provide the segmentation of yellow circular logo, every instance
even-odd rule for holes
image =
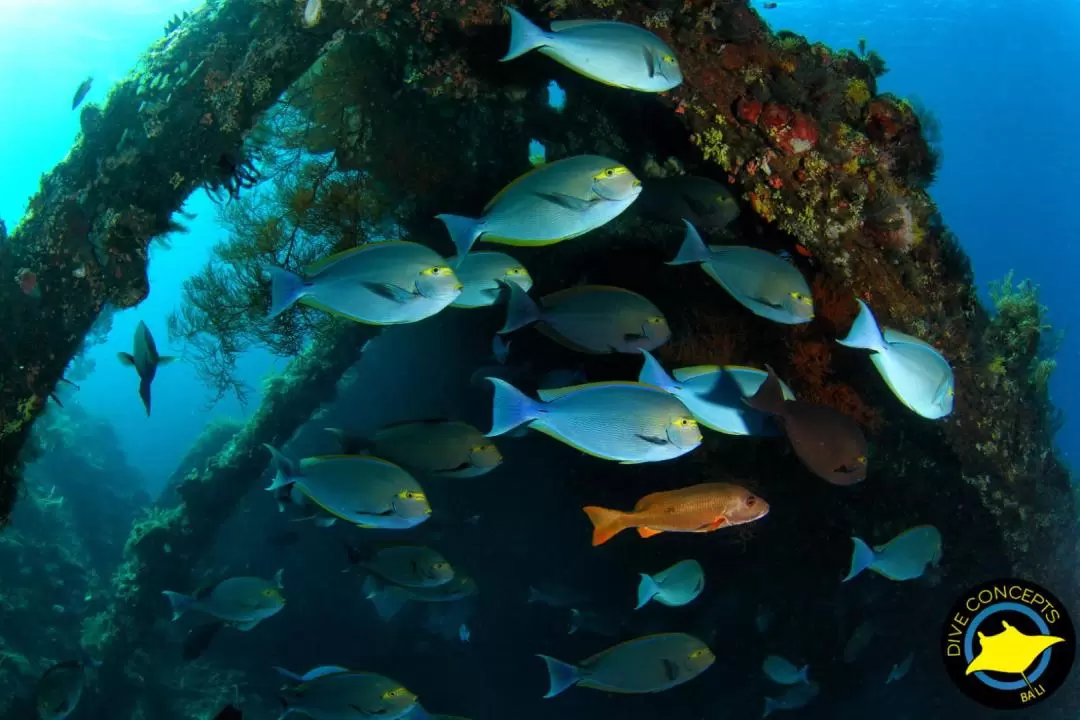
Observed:
[[[1013,709],[1029,707],[1045,699],[1063,685],[1073,665],[1076,641],[1074,627],[1062,603],[1049,591],[1031,582],[1018,579],[1002,579],[978,586],[966,593],[953,607],[943,627],[942,648],[947,671],[954,682],[964,694],[983,705],[995,709]]]

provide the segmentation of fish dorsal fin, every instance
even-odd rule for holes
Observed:
[[[541,303],[546,306],[585,293],[590,293],[598,291],[613,292],[631,295],[638,297],[643,297],[632,291],[622,288],[606,285],[596,285],[587,284],[575,286],[554,292],[541,298]]]
[[[356,455],[336,454],[334,455],[315,456],[302,459],[299,464],[301,470],[317,465],[324,462],[340,460],[347,460],[357,462],[363,462],[367,463],[371,462],[386,465],[397,469],[399,466],[387,460],[369,455]]]
[[[410,246],[417,244],[405,241],[381,241],[383,242],[368,243],[333,254],[327,257],[312,263],[304,269],[304,274],[310,276],[323,271],[330,266],[347,258],[360,253],[388,247],[404,245]]]
[[[567,395],[574,391],[603,387],[609,387],[630,386],[645,389],[666,395],[670,395],[667,392],[654,386],[638,382],[628,381],[602,381],[560,388],[541,390],[537,393],[541,400],[547,401]]]
[[[593,25],[613,25],[622,24],[611,21],[591,19],[576,19],[572,20],[560,20],[552,21],[550,25],[551,31],[556,33],[575,28]]]
[[[700,376],[719,372],[722,368],[716,365],[699,365],[676,369],[672,371],[672,376],[679,382],[683,382]]]
[[[527,179],[550,165],[552,163],[545,163],[532,168],[528,171],[513,180],[496,193],[483,208],[483,212],[486,213],[503,197],[511,190],[516,187]]]

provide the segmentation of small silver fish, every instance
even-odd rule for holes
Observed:
[[[672,49],[657,36],[644,28],[619,22],[590,20],[555,21],[551,23],[551,32],[543,31],[515,9],[507,7],[511,22],[511,37],[508,51],[501,61],[511,60],[535,49],[584,76],[610,86],[647,92],[663,92],[679,85],[683,79],[680,67]]]
[[[872,362],[892,392],[908,408],[926,419],[939,419],[951,414],[954,402],[955,382],[953,371],[947,360],[932,346],[917,338],[889,328],[880,329],[872,312],[866,303],[859,299],[860,311],[846,337],[836,341],[848,347],[870,350]]]
[[[942,537],[937,528],[931,525],[924,525],[911,528],[901,533],[886,543],[872,548],[859,538],[852,537],[854,547],[851,563],[851,568],[843,582],[851,580],[865,570],[869,569],[891,580],[900,581],[916,579],[922,576],[930,565],[936,566],[940,561],[942,553]]]
[[[527,293],[533,285],[533,280],[526,268],[508,254],[486,251],[484,252],[471,252],[462,258],[455,256],[448,258],[448,264],[453,267],[458,278],[464,287],[457,299],[452,303],[452,307],[461,308],[476,308],[494,305],[500,298],[500,281],[517,285]]]
[[[163,356],[159,354],[153,337],[145,323],[141,320],[135,330],[133,349],[133,353],[118,352],[118,358],[123,365],[134,367],[140,379],[139,394],[149,418],[151,411],[151,386],[159,366],[168,364],[177,359],[173,356]]]
[[[311,28],[318,24],[321,19],[323,11],[323,5],[322,0],[307,0],[304,8],[302,21],[305,28]]]
[[[550,686],[545,698],[554,697],[574,685],[616,693],[651,693],[666,690],[692,680],[710,667],[715,662],[715,655],[704,642],[692,636],[681,633],[664,633],[637,638],[614,646],[583,661],[575,666],[545,655],[539,655],[547,664]]]
[[[85,665],[78,661],[64,661],[51,666],[42,676],[38,682],[35,692],[35,704],[39,720],[64,720],[71,715],[79,703],[85,686]]]
[[[536,303],[522,290],[511,285],[505,325],[498,333],[505,334],[534,323],[539,331],[569,349],[591,354],[626,353],[655,349],[670,340],[671,329],[665,316],[652,302],[637,293],[617,287],[598,285],[583,285],[551,293]]]
[[[192,596],[170,591],[163,591],[172,608],[174,621],[190,610],[198,611],[230,624],[243,631],[251,630],[262,621],[280,612],[285,607],[285,600],[281,593],[283,572],[279,569],[272,582],[256,577],[237,577],[229,578]]]
[[[705,585],[704,571],[700,563],[693,559],[681,561],[654,575],[642,574],[637,593],[637,605],[635,609],[639,609],[652,600],[667,606],[676,607],[687,605],[699,596]]]
[[[676,257],[667,265],[701,264],[704,271],[719,284],[739,303],[758,316],[783,324],[803,324],[813,319],[814,313],[811,291],[805,279],[798,270],[778,256],[760,249],[746,246],[706,246],[694,226],[685,221],[686,231],[683,243]]]
[[[267,317],[275,317],[297,302],[361,323],[380,325],[412,323],[432,316],[451,304],[460,294],[463,287],[454,272],[439,255],[425,246],[410,242],[389,241],[368,244],[338,253],[308,267],[302,276],[277,267],[266,268],[271,281],[271,307]]]
[[[271,446],[263,444],[272,455],[277,472],[268,490],[274,492],[293,484],[326,513],[364,528],[408,529],[426,521],[432,512],[426,493],[415,479],[404,469],[386,460],[369,456],[334,455],[306,458],[296,465]]]
[[[667,392],[651,386],[628,382],[593,383],[574,387],[540,391],[541,401],[533,400],[505,381],[488,378],[495,387],[492,428],[488,436],[500,435],[525,424],[589,455],[628,464],[668,460],[690,452],[700,445],[702,437],[696,421],[683,404]]]
[[[582,155],[563,159],[534,168],[505,187],[488,202],[480,219],[442,213],[437,216],[445,225],[457,249],[458,262],[462,262],[476,240],[513,245],[539,246],[552,244],[579,236],[602,226],[622,213],[636,200],[641,190],[640,181],[622,164],[601,156]]]

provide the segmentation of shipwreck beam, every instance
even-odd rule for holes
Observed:
[[[39,191],[30,200],[27,214],[6,240],[0,241],[0,527],[8,521],[19,483],[21,452],[32,424],[105,305],[127,308],[138,304],[149,292],[147,273],[148,245],[153,238],[175,229],[169,218],[199,186],[221,187],[242,155],[245,134],[295,79],[307,70],[345,22],[343,5],[328,2],[325,16],[315,28],[305,28],[301,21],[302,7],[292,0],[225,0],[207,3],[150,48],[137,69],[112,88],[104,107],[88,106],[81,111],[81,131],[66,159],[42,177]]]

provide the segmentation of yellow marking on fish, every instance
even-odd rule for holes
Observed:
[[[432,277],[437,277],[443,275],[448,275],[453,273],[452,269],[448,266],[435,266],[424,269],[419,273],[422,275]]]
[[[486,233],[482,235],[478,238],[478,242],[485,242],[522,247],[541,247],[555,244],[560,242],[578,237],[590,231],[584,230],[553,239],[539,239],[535,240],[515,238],[508,238]]]
[[[525,267],[519,266],[507,269],[505,274],[512,277],[523,276],[527,277],[529,275]]]
[[[398,498],[408,500],[426,500],[426,493],[407,490],[402,490],[397,495]]]
[[[621,165],[608,168],[596,174],[591,178],[595,181],[599,181],[630,173],[630,170],[624,166]]]
[[[386,691],[382,695],[382,700],[391,700],[404,695],[410,691],[403,687],[399,687],[394,689]]]

